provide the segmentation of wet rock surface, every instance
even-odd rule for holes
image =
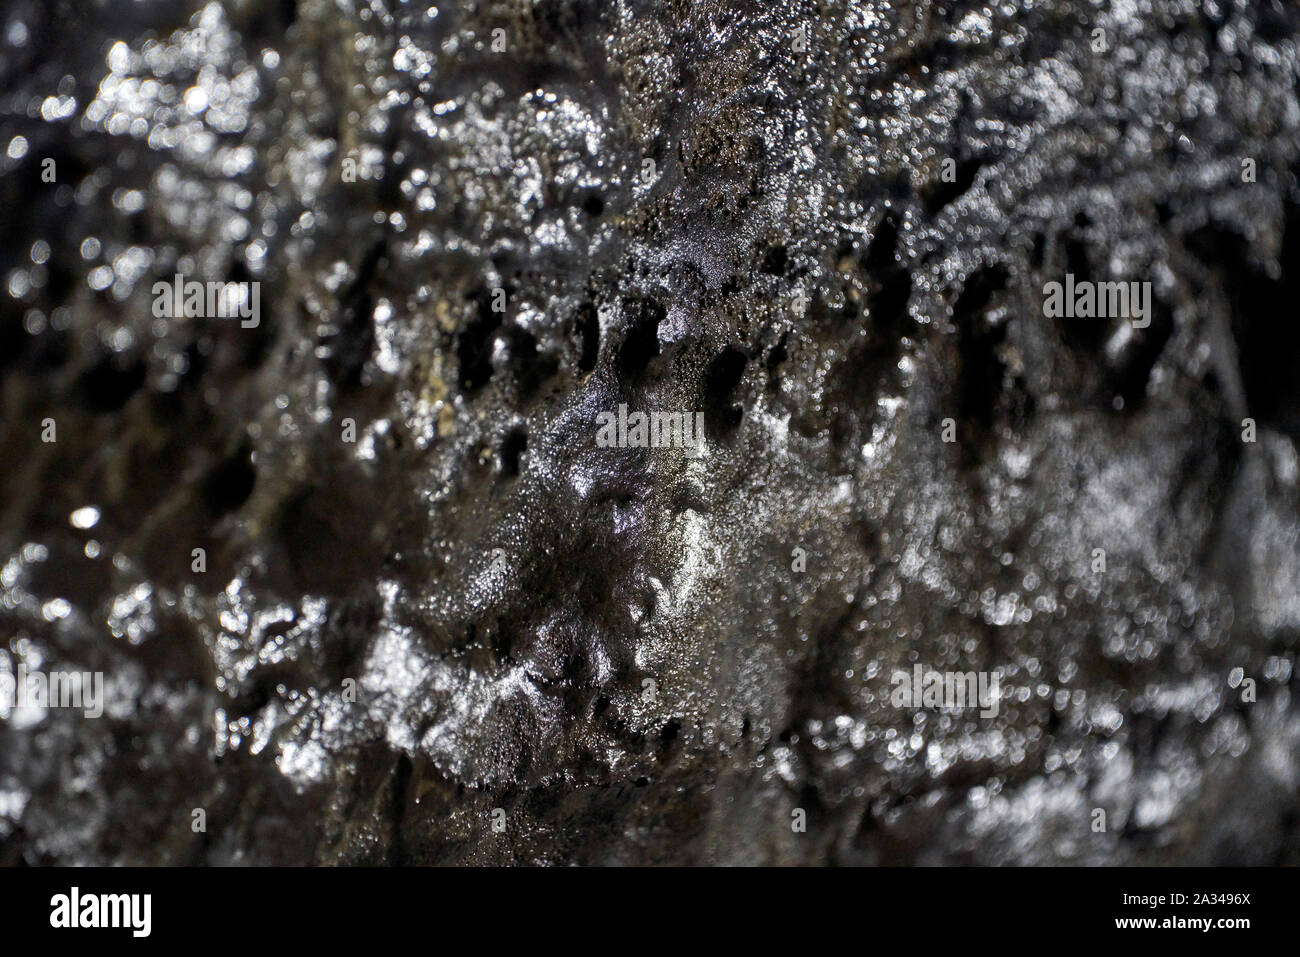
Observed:
[[[1279,3],[948,3],[480,2],[76,3],[11,0],[0,25],[0,180],[7,223],[0,264],[0,653],[5,666],[104,672],[104,716],[29,707],[0,717],[0,859],[6,863],[1299,863],[1300,713],[1291,698],[1300,619],[1298,479],[1300,12]],[[1042,288],[1065,276],[1153,283],[1151,323],[1044,317]],[[1000,674],[997,715],[894,706],[893,673],[923,668]],[[153,285],[178,273],[204,281],[260,281],[261,322],[155,315]],[[704,413],[699,449],[600,448],[596,417],[620,407]],[[1258,686],[1246,702],[1236,668]]]

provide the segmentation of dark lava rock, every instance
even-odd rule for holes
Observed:
[[[1277,0],[1113,3],[789,2],[486,0],[482,2],[9,0],[0,27],[0,182],[6,225],[0,256],[0,650],[3,666],[104,672],[104,716],[29,707],[0,716],[0,861],[35,863],[1300,863],[1300,712],[1291,697],[1300,624],[1300,324],[1300,11]],[[1045,318],[1042,287],[1064,277],[1152,283],[1151,322]],[[892,674],[916,667],[1000,675],[997,715],[894,706]],[[153,285],[178,273],[203,281],[260,282],[260,323],[155,315]],[[704,413],[698,450],[598,447],[597,416],[620,406]]]

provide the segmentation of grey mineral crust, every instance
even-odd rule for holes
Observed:
[[[1300,626],[1300,326],[1300,10],[1278,2],[608,2],[156,2],[9,0],[0,27],[0,569],[0,665],[104,672],[108,698],[102,719],[58,709],[0,716],[0,863],[1300,864],[1300,711],[1291,696]],[[1004,695],[995,718],[892,706],[892,673],[932,668],[1000,672]],[[175,275],[261,282],[261,324],[154,317],[151,288]],[[1152,323],[1045,318],[1042,287],[1065,275],[1153,283]],[[619,407],[705,412],[702,450],[597,448],[596,415]],[[1227,679],[1236,667],[1258,685],[1254,703]],[[89,505],[99,519],[82,529],[68,517]]]

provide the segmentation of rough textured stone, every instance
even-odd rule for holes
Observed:
[[[109,703],[99,721],[60,709],[0,717],[0,861],[35,863],[1299,863],[1300,712],[1290,697],[1300,624],[1299,464],[1300,264],[1300,12],[1279,2],[1063,3],[609,1],[158,3],[10,0],[0,44],[0,180],[7,223],[0,259],[0,657],[34,667],[104,671]],[[893,707],[891,674],[917,665],[1001,673],[1004,697],[996,718]],[[1064,276],[1153,282],[1152,324],[1044,318],[1042,287]],[[260,280],[262,323],[154,318],[151,285],[179,272],[204,280]],[[618,406],[705,413],[703,450],[598,448],[595,417]],[[1227,682],[1234,667],[1259,683],[1254,704]],[[100,510],[93,528],[68,522],[85,505]],[[40,442],[43,418],[57,420],[57,443]]]

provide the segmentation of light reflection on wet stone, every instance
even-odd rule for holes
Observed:
[[[929,3],[860,2],[829,8],[797,53],[795,8],[545,3],[522,12],[385,4],[91,4],[74,45],[50,39],[44,5],[19,0],[0,33],[2,179],[11,220],[0,265],[0,448],[15,466],[0,475],[0,652],[105,673],[111,706],[99,722],[48,711],[34,726],[0,725],[0,861],[51,862],[549,861],[1259,863],[1295,859],[1298,721],[1290,693],[1300,616],[1296,449],[1300,404],[1277,364],[1300,351],[1262,317],[1295,300],[1298,17],[1269,9],[1191,13],[1170,2],[1098,13],[1111,47],[1098,56],[1081,13],[1033,2],[965,12]],[[1152,281],[1157,304],[1151,329],[1066,325],[1042,316],[1040,288],[1067,271]],[[998,670],[1007,689],[995,718],[891,706],[890,674],[914,667]],[[596,414],[620,405],[705,411],[704,450],[597,449]],[[207,282],[262,282],[258,328],[151,312],[150,287],[179,273]],[[1226,679],[1236,667],[1259,682],[1251,704]],[[208,844],[189,830],[192,807],[208,809]],[[1239,422],[1258,418],[1259,442],[1243,446]],[[1250,186],[1239,175],[1247,151],[1261,172]],[[70,754],[91,755],[77,777],[63,769]],[[791,832],[791,809],[807,810],[808,832]],[[487,825],[505,807],[508,841]]]

